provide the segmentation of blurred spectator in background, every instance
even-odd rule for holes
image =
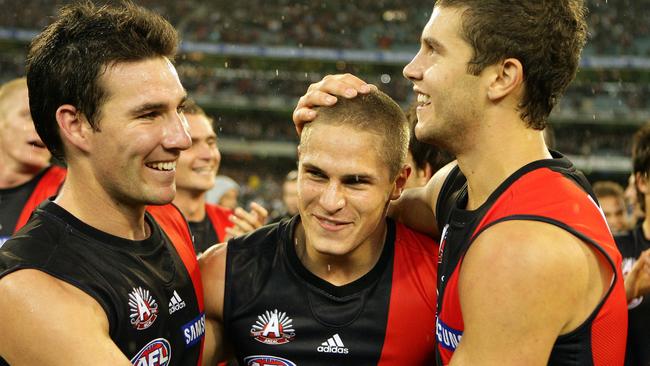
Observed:
[[[435,173],[441,168],[453,160],[448,153],[433,145],[420,142],[415,138],[415,126],[417,123],[417,117],[416,113],[417,103],[413,103],[405,112],[407,118],[410,126],[410,137],[406,162],[411,166],[412,170],[406,183],[405,188],[411,188],[424,186]]]
[[[240,190],[240,185],[231,178],[223,175],[218,175],[215,179],[214,187],[207,192],[206,199],[208,203],[217,204],[230,209],[233,210],[238,206],[238,198]]]
[[[648,176],[650,172],[650,123],[640,129],[634,137],[632,153],[634,177],[639,195],[639,203],[646,214],[645,219],[639,222],[633,229],[615,237],[616,242],[623,257],[622,269],[625,280],[626,295],[628,303],[629,314],[626,359],[626,366],[650,366],[650,299],[648,295],[650,291],[650,217],[647,213],[650,206],[650,182]]]
[[[282,189],[282,198],[283,206],[282,211],[271,220],[272,224],[286,218],[290,218],[297,214],[298,214],[298,201],[297,186],[298,170],[291,170],[285,177]]]
[[[235,235],[260,227],[266,221],[267,211],[262,207],[253,203],[252,210],[249,214],[242,209],[236,210],[234,218],[231,216],[236,205],[227,207],[215,204],[207,203],[205,197],[207,192],[215,186],[215,177],[219,168],[221,157],[217,144],[217,138],[213,125],[213,121],[195,102],[187,100],[184,109],[184,114],[187,121],[192,142],[192,146],[181,153],[176,168],[176,195],[173,202],[183,213],[189,223],[192,234],[196,254],[199,255],[212,245],[222,242]],[[233,228],[236,222],[238,227]]]
[[[636,226],[639,222],[643,220],[645,215],[640,203],[643,199],[643,195],[637,190],[636,186],[636,182],[634,173],[631,173],[628,178],[628,183],[624,191],[624,196],[626,205],[626,209],[628,213],[628,217],[630,221],[630,227]]]
[[[65,176],[65,170],[59,167],[51,166],[50,161],[51,155],[38,135],[35,128],[30,113],[26,78],[19,78],[10,81],[0,86],[0,247],[15,232],[25,224],[33,209],[37,207],[40,202],[56,193]]]
[[[598,181],[593,184],[593,190],[597,198],[612,234],[617,234],[628,229],[629,227],[629,219],[625,204],[623,187],[618,183],[611,181]]]

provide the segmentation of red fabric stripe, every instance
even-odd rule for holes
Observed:
[[[223,242],[226,234],[225,229],[235,225],[227,218],[232,214],[232,210],[226,208],[221,206],[206,203],[205,208],[206,208],[206,212],[214,227],[219,241]]]
[[[162,206],[148,206],[147,211],[154,216],[155,220],[162,228],[164,232],[168,235],[182,260],[191,278],[197,299],[200,313],[204,313],[204,299],[201,276],[188,225],[181,213],[175,206],[170,204]],[[198,365],[201,365],[203,345],[205,337],[202,337],[200,344],[201,349]]]
[[[432,239],[416,233],[398,223],[396,236],[392,285],[385,339],[380,359],[378,366],[429,365],[435,365],[435,324],[437,257],[438,246]]]
[[[67,171],[64,169],[57,166],[50,166],[45,174],[41,178],[22,210],[13,233],[15,233],[26,224],[31,214],[40,203],[51,196],[55,195],[65,178]]]

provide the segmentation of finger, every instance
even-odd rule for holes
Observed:
[[[254,230],[254,227],[248,222],[236,214],[232,214],[229,218],[232,223],[240,230],[244,233]]]
[[[319,90],[333,95],[344,96],[350,98],[355,96],[359,93],[367,93],[371,91],[371,87],[363,80],[349,73],[344,74],[327,75],[320,82],[310,85],[308,91]]]
[[[237,207],[234,212],[235,216],[244,221],[250,225],[254,225],[258,222],[258,218],[256,213],[252,212],[249,212],[240,207]]]
[[[261,227],[265,222],[266,223],[268,216],[268,212],[264,207],[260,205],[255,202],[251,202],[251,212],[252,212],[257,215],[257,220]]]

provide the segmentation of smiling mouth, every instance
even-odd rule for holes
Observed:
[[[313,215],[322,227],[327,230],[332,231],[336,231],[340,230],[344,228],[351,223],[346,221],[335,220],[329,219],[325,217],[317,215]]]
[[[173,161],[169,162],[162,162],[146,163],[145,165],[150,168],[155,170],[162,171],[174,171],[176,167],[176,161]]]
[[[428,95],[420,93],[418,93],[417,96],[417,100],[418,106],[424,106],[429,105],[431,101],[431,97]]]

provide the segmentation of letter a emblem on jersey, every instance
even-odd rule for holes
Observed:
[[[262,343],[272,345],[278,345],[290,342],[295,336],[295,331],[292,324],[292,319],[288,317],[285,312],[280,312],[275,308],[272,312],[267,310],[264,314],[259,315],[255,323],[251,328],[250,335],[256,340]]]
[[[149,291],[139,287],[133,289],[129,295],[128,303],[130,308],[130,323],[138,330],[144,330],[151,326],[157,317],[158,311],[158,305],[154,298],[150,295]]]

